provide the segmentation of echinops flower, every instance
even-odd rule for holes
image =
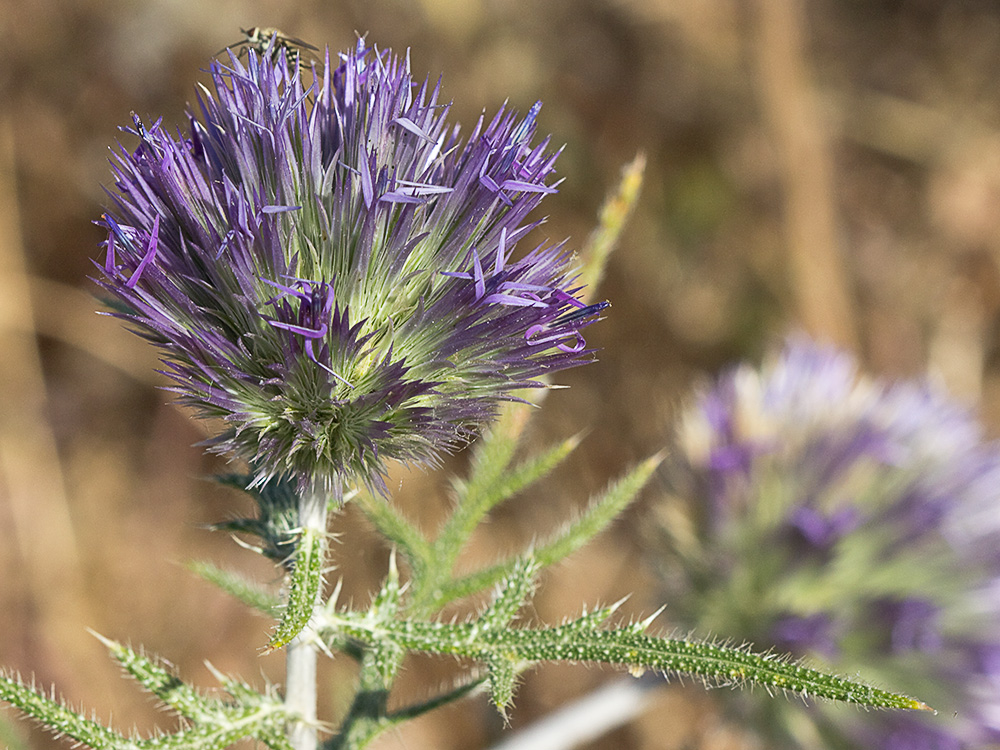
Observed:
[[[607,304],[583,305],[563,246],[543,244],[521,253],[514,248],[540,221],[527,218],[543,196],[554,192],[554,160],[548,139],[532,146],[538,104],[523,119],[502,108],[492,119],[481,117],[465,140],[447,120],[449,106],[439,101],[439,85],[413,82],[407,60],[365,46],[307,69],[272,45],[262,56],[250,49],[245,65],[233,54],[211,64],[211,88],[203,88],[185,133],[172,134],[158,121],[148,127],[135,117],[136,150],[119,149],[114,158],[113,208],[98,222],[109,230],[99,284],[119,302],[117,315],[160,349],[175,392],[202,416],[221,418],[226,425],[211,442],[212,450],[247,460],[260,484],[278,476],[291,478],[300,488],[338,493],[345,482],[381,489],[387,459],[426,463],[470,438],[518,388],[542,387],[541,377],[593,358],[580,333]]]
[[[1000,747],[1000,643],[1000,448],[983,440],[982,429],[970,413],[929,382],[886,383],[860,375],[850,355],[795,337],[759,369],[741,365],[701,392],[681,416],[674,464],[666,474],[671,493],[662,507],[663,583],[676,624],[820,662],[825,667],[918,694],[940,713],[935,717],[879,712],[866,714],[819,705],[804,714],[798,705],[744,700],[734,694],[729,702],[772,747],[886,748],[892,750]]]

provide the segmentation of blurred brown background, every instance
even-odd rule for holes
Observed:
[[[741,356],[756,356],[788,330],[798,327],[855,349],[873,371],[896,377],[930,369],[970,404],[979,404],[992,434],[1000,419],[1000,390],[997,325],[1000,293],[1000,8],[996,3],[925,0],[320,0],[272,1],[0,0],[3,40],[0,46],[0,664],[34,677],[122,729],[171,728],[174,722],[120,674],[85,628],[148,648],[175,663],[185,678],[210,688],[216,684],[203,662],[254,681],[282,679],[281,656],[259,657],[269,624],[190,575],[181,565],[192,557],[250,570],[260,581],[273,581],[271,569],[205,524],[245,511],[243,500],[203,479],[224,467],[193,446],[204,433],[159,390],[155,355],[113,321],[97,317],[88,276],[102,233],[91,223],[101,212],[108,150],[132,112],[175,128],[213,52],[240,38],[239,26],[274,26],[316,44],[344,50],[361,34],[380,47],[409,48],[416,76],[443,74],[445,96],[454,100],[453,118],[469,125],[483,108],[492,113],[506,99],[523,112],[541,98],[540,129],[568,145],[560,164],[562,191],[545,202],[548,236],[583,245],[605,192],[638,150],[648,155],[646,187],[599,293],[615,305],[588,338],[603,349],[599,363],[561,376],[573,388],[551,394],[533,427],[533,440],[549,441],[587,430],[584,444],[560,476],[515,507],[501,509],[470,558],[489,559],[549,529],[630,464],[663,446],[671,414],[697,376]],[[551,622],[637,589],[628,612],[648,612],[655,607],[639,552],[641,507],[598,541],[547,576],[532,617]],[[726,747],[700,688],[672,689],[651,716],[594,744],[595,748]],[[502,724],[484,699],[474,699],[381,739],[378,748],[477,748],[497,740]],[[585,667],[545,667],[525,679],[510,723],[520,727],[615,674]],[[337,559],[357,603],[385,571],[386,553],[350,508],[338,522]],[[442,476],[418,472],[399,479],[409,512],[431,526],[444,506]],[[451,662],[420,660],[409,666],[399,687],[402,698],[426,696],[457,674]],[[329,673],[326,699],[341,707],[350,667],[338,662]],[[30,748],[65,747],[17,719],[14,732]]]

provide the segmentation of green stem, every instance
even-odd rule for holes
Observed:
[[[286,647],[286,689],[285,706],[291,719],[289,729],[289,740],[294,750],[317,750],[317,663],[318,651],[315,633],[307,624]],[[299,502],[299,521],[301,537],[299,551],[300,555],[316,539],[325,539],[327,522],[327,499],[325,495],[316,491],[302,493]],[[312,603],[313,612],[319,606],[321,599],[320,590]],[[320,550],[325,552],[325,544],[321,544]],[[319,559],[324,559],[326,554],[321,554]]]

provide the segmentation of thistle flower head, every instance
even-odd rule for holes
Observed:
[[[884,383],[860,376],[852,357],[801,338],[792,340],[760,369],[740,365],[701,393],[683,415],[677,438],[678,458],[668,476],[674,498],[664,530],[671,566],[665,570],[672,611],[688,626],[825,661],[832,668],[915,694],[943,712],[928,724],[921,716],[888,714],[862,715],[816,707],[814,730],[834,746],[911,749],[976,747],[1000,740],[1000,504],[1000,449],[984,442],[978,422],[929,382]],[[801,722],[787,721],[784,727],[798,746],[815,746],[815,735],[802,734]]]
[[[426,462],[467,440],[517,388],[540,387],[540,376],[592,359],[580,332],[603,308],[580,303],[563,247],[543,244],[521,254],[514,249],[540,221],[527,219],[543,196],[553,192],[554,155],[547,139],[532,146],[538,104],[523,119],[504,109],[491,119],[481,118],[464,141],[447,121],[448,106],[439,102],[439,86],[413,82],[407,60],[359,45],[356,50],[307,70],[289,62],[284,49],[259,56],[251,49],[245,65],[232,52],[211,66],[211,88],[204,88],[185,132],[173,134],[159,122],[147,127],[136,117],[137,148],[115,153],[113,207],[99,222],[109,230],[99,284],[122,304],[119,315],[159,348],[180,401],[226,423],[211,448],[249,460],[260,484],[277,475],[293,477],[300,486],[337,491],[342,482],[358,481],[380,489],[387,459]]]

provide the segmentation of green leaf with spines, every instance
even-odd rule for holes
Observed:
[[[257,694],[254,699],[229,702],[205,699],[216,707],[211,713],[207,713],[180,731],[172,734],[164,734],[137,742],[137,748],[173,748],[191,750],[224,750],[240,740],[250,738],[259,740],[276,750],[290,750],[289,743],[284,738],[286,715],[283,704],[275,698]]]
[[[405,650],[390,639],[381,639],[377,642],[370,645],[373,657],[373,665],[381,677],[383,686],[387,689],[391,686],[393,680],[405,656]]]
[[[204,695],[185,683],[160,661],[117,642],[97,636],[128,672],[145,688],[180,715],[190,720],[192,725],[175,734],[165,734],[139,743],[156,747],[197,747],[192,743],[197,739],[200,748],[223,748],[245,737],[268,736],[273,747],[278,731],[283,732],[285,714],[283,705],[277,696],[262,694],[244,683],[227,678],[213,670],[233,700],[226,701]]]
[[[259,514],[254,518],[240,518],[212,525],[212,529],[256,536],[260,541],[257,551],[279,564],[285,564],[295,553],[299,519],[298,511],[299,499],[295,486],[287,477],[276,477],[262,486],[254,485],[254,475],[233,473],[217,476],[216,481],[225,486],[242,491],[255,501]]]
[[[274,617],[280,611],[281,603],[278,597],[257,584],[250,581],[239,575],[202,561],[190,561],[186,566],[193,572],[208,582],[213,584],[240,601],[266,615]],[[355,660],[360,660],[361,654],[356,645],[348,642],[337,644],[337,649]],[[330,600],[335,604],[339,586]]]
[[[135,743],[129,740],[124,736],[71,708],[52,697],[46,696],[31,685],[7,673],[0,672],[0,699],[10,704],[37,721],[57,736],[66,736],[88,747],[100,750],[120,750],[137,747]]]
[[[623,477],[610,485],[603,493],[593,500],[578,518],[566,524],[563,530],[535,547],[532,554],[542,569],[560,561],[580,548],[610,525],[630,503],[634,501],[662,460],[662,456],[658,454],[642,462]],[[475,594],[497,584],[510,574],[521,558],[516,557],[443,583],[435,589],[429,601],[428,610],[434,611],[455,600]]]
[[[518,671],[516,655],[498,651],[485,658],[489,677],[491,699],[494,705],[506,720],[506,710],[511,706],[515,690]]]
[[[533,554],[544,568],[562,560],[579,549],[609,526],[639,494],[663,459],[662,454],[656,454],[639,464],[623,477],[611,484],[600,497],[592,501],[580,516],[566,525],[565,529],[551,539],[537,546]]]
[[[559,627],[561,633],[566,637],[571,637],[577,634],[585,634],[602,627],[613,614],[623,605],[626,600],[622,599],[611,605],[597,608],[588,612],[585,608],[579,617],[562,623]]]
[[[220,568],[210,563],[202,561],[189,561],[185,566],[201,578],[214,585],[250,607],[257,610],[263,614],[273,617],[280,612],[281,603],[278,597],[259,585],[250,581],[238,574]]]
[[[454,623],[403,621],[383,623],[375,630],[354,612],[327,616],[320,626],[321,632],[343,633],[367,643],[390,640],[403,650],[466,657],[485,663],[490,670],[497,670],[500,701],[510,684],[500,664],[505,660],[511,664],[551,661],[593,662],[624,666],[633,670],[652,670],[698,677],[712,684],[755,685],[774,690],[874,707],[930,710],[922,702],[853,680],[826,673],[773,654],[757,654],[746,649],[703,641],[654,637],[638,632],[632,625],[608,630],[595,629],[596,618],[593,612],[559,626],[536,629],[482,629],[476,622]]]
[[[128,748],[134,747],[138,750],[225,750],[241,740],[255,737],[255,733],[260,731],[254,716],[242,721],[235,721],[231,724],[200,724],[169,734],[163,734],[137,742]]]
[[[272,729],[264,728],[257,733],[255,738],[272,750],[295,750],[286,735],[284,727],[276,727]]]
[[[97,638],[106,646],[113,656],[137,682],[180,715],[195,722],[214,719],[218,716],[220,706],[217,701],[203,696],[184,682],[162,662],[132,649],[127,646],[94,633]]]
[[[283,616],[271,638],[267,650],[272,651],[286,645],[302,631],[312,616],[322,586],[325,550],[325,530],[308,527],[303,529],[296,547],[295,563],[290,574],[290,583],[288,596]]]
[[[263,701],[274,703],[279,702],[275,695],[264,695],[246,683],[231,677],[219,671],[210,663],[206,662],[205,666],[220,683],[224,691],[232,697],[234,701],[243,705],[259,704]]]
[[[421,580],[425,577],[434,555],[433,548],[424,535],[400,513],[397,507],[383,498],[361,490],[356,497],[354,502],[384,538],[394,545],[410,568],[414,579]]]
[[[394,551],[390,556],[388,573],[381,588],[376,594],[363,616],[373,629],[378,629],[383,626],[395,621],[400,610],[402,593]],[[368,650],[363,661],[363,668],[373,668],[381,681],[381,685],[387,688],[391,683],[405,655],[405,651],[397,646],[391,639],[379,639],[366,644]],[[337,597],[335,593],[326,605],[326,611],[335,611]]]
[[[147,689],[189,721],[189,725],[174,733],[160,733],[148,738],[127,737],[89,718],[31,686],[6,674],[0,674],[0,699],[9,702],[59,736],[65,736],[95,750],[222,750],[245,738],[257,738],[275,750],[292,750],[284,737],[285,713],[283,705],[274,695],[263,695],[240,683],[228,681],[234,700],[226,701],[204,696],[183,682],[159,661],[113,641],[101,638],[121,664]]]
[[[363,648],[358,678],[358,683],[353,702],[338,732],[324,745],[325,750],[359,750],[364,747],[387,727],[386,720],[389,691],[386,687],[384,677],[376,664],[372,649]]]
[[[622,179],[609,193],[600,210],[598,224],[589,237],[580,253],[585,262],[578,278],[586,296],[583,301],[590,302],[603,277],[606,265],[631,212],[637,203],[642,184],[646,161],[645,155],[640,153],[622,169]]]
[[[431,592],[425,606],[421,611],[432,612],[439,610],[449,603],[474,595],[487,590],[494,586],[510,573],[520,557],[513,557],[485,568],[465,574],[458,578],[443,583]]]
[[[228,675],[218,670],[210,663],[206,662],[205,666],[219,682],[226,693],[232,698],[232,702],[246,708],[275,707],[284,710],[282,699],[273,685],[268,682],[263,692],[242,681]]]
[[[376,736],[405,722],[419,717],[433,710],[448,705],[481,689],[487,682],[487,677],[475,677],[431,698],[393,711],[385,711],[383,706],[376,705],[360,720],[349,720],[344,724],[342,732],[333,736],[321,745],[324,750],[344,750],[363,747]]]
[[[472,474],[467,482],[455,481],[455,488],[457,499],[454,512],[433,544],[437,557],[453,562],[467,539],[489,511],[501,502],[510,498],[531,484],[547,475],[579,445],[579,438],[571,438],[526,460],[515,467],[510,468],[512,453],[507,452],[506,435],[493,441],[489,439],[477,456],[483,460],[474,461]],[[495,441],[502,450],[491,450]]]
[[[376,594],[366,614],[369,619],[374,622],[388,622],[395,618],[400,609],[401,599],[401,591],[399,573],[395,557],[395,552],[390,554],[387,575],[380,590]]]
[[[505,628],[511,623],[534,591],[537,575],[541,566],[531,555],[518,560],[513,567],[511,572],[498,587],[494,598],[490,605],[480,613],[476,621],[479,626],[485,629],[494,630]]]
[[[466,493],[473,493],[474,499],[478,501],[478,506],[463,519],[466,525],[459,533],[464,532],[466,537],[485,515],[485,514],[499,503],[514,496],[533,483],[543,478],[558,466],[580,444],[580,437],[574,436],[529,457],[512,468],[509,462],[499,477],[488,476],[492,472],[484,472],[485,476],[473,474],[473,478],[465,488]]]
[[[488,680],[484,677],[474,677],[466,682],[424,701],[406,706],[395,711],[390,712],[385,715],[386,727],[400,724],[406,720],[410,720],[469,695],[484,686]]]
[[[434,540],[432,550],[434,565],[427,580],[415,580],[411,606],[424,609],[432,591],[449,576],[455,560],[476,526],[490,509],[508,496],[503,490],[508,471],[532,408],[529,404],[515,402],[502,405],[498,418],[474,446],[468,479],[453,479],[453,490],[455,495],[454,510]]]

